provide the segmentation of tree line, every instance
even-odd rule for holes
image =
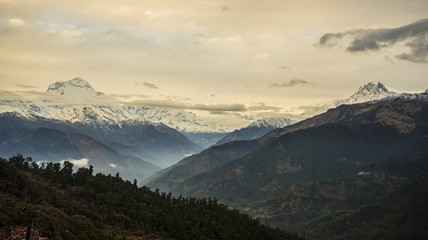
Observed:
[[[0,158],[0,204],[0,234],[8,237],[18,227],[26,227],[38,232],[41,237],[46,237],[50,239],[301,239],[297,235],[283,232],[261,224],[258,220],[230,208],[216,199],[208,198],[197,198],[177,196],[157,190],[153,191],[147,187],[138,185],[136,179],[132,182],[122,179],[118,172],[115,176],[99,173],[95,174],[92,165],[88,168],[83,167],[73,172],[73,164],[70,162],[37,164],[30,157],[24,158],[21,154],[5,160]]]

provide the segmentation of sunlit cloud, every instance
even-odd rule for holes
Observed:
[[[15,26],[21,26],[25,24],[26,22],[25,20],[18,18],[10,18],[9,21],[10,25]]]

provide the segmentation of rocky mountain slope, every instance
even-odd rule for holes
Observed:
[[[262,137],[254,140],[240,143],[241,149],[249,149],[238,156],[235,153],[236,151],[228,145],[222,145],[205,151],[192,157],[193,161],[186,160],[184,165],[181,168],[190,164],[202,166],[197,172],[204,172],[212,169],[210,164],[205,162],[217,162],[217,152],[221,152],[221,162],[226,163],[251,152],[252,147],[258,146],[255,150],[264,145],[271,142],[288,133],[313,127],[321,126],[325,124],[344,123],[356,122],[366,124],[378,124],[392,127],[401,133],[407,133],[413,131],[417,124],[421,125],[425,124],[424,116],[420,116],[426,106],[427,99],[427,95],[421,94],[405,95],[379,101],[350,105],[342,105],[314,117],[283,128],[276,129]],[[176,176],[175,170],[158,179],[160,180],[153,179],[150,181],[149,186],[160,188],[164,187],[174,192],[174,185],[164,179],[166,178],[178,179],[181,182],[195,175],[192,174],[186,175],[180,172]],[[212,158],[207,157],[208,152]],[[177,166],[182,165],[178,162]],[[250,147],[244,147],[248,144]]]
[[[314,184],[324,184],[327,189],[357,188],[361,180],[353,180],[347,185],[338,182],[356,176],[364,177],[368,173],[371,177],[376,175],[370,172],[371,166],[393,158],[401,159],[404,165],[428,157],[428,139],[428,96],[424,94],[413,95],[403,95],[372,102],[350,105],[342,105],[325,113],[287,127],[273,131],[264,137],[251,141],[233,142],[211,149],[221,153],[222,163],[213,168],[207,167],[211,161],[215,162],[215,158],[201,157],[210,151],[205,151],[186,160],[181,166],[200,166],[199,174],[180,172],[180,162],[159,178],[151,180],[149,186],[166,187],[175,193],[196,196],[214,196],[234,207],[238,207],[254,216],[260,217],[270,224],[287,230],[296,229],[298,224],[307,221],[309,216],[315,217],[337,209],[354,209],[382,196],[386,192],[391,191],[393,187],[383,191],[375,190],[379,195],[374,195],[371,199],[354,204],[333,200],[326,204],[333,207],[325,208],[315,202],[318,197],[310,197],[307,203],[291,199],[284,201],[282,193],[297,194],[294,196],[306,196],[309,190],[305,186],[319,186]],[[235,148],[228,149],[226,145],[241,143],[240,148],[244,149],[252,143],[256,150],[244,153],[240,156],[234,155]],[[303,186],[303,192],[297,193],[292,186]],[[386,178],[401,178],[396,174],[389,174]],[[405,174],[407,170],[403,167],[399,168],[400,174]],[[292,217],[296,210],[299,214],[294,217],[302,218],[298,221]],[[425,165],[421,165],[423,174],[428,170]],[[290,212],[287,204],[292,204],[294,210]],[[355,198],[343,193],[350,199]],[[327,187],[328,183],[335,187]]]

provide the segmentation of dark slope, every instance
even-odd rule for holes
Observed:
[[[293,184],[282,190],[278,191],[272,196],[246,206],[240,208],[244,211],[259,218],[265,223],[272,226],[277,226],[284,230],[291,231],[297,231],[304,235],[311,229],[306,226],[308,221],[310,222],[316,218],[335,211],[346,210],[353,210],[367,204],[373,203],[401,185],[428,176],[428,159],[411,160],[405,159],[390,159],[371,166],[366,172],[361,172],[354,176],[338,180],[326,181],[320,181],[307,185],[297,184]]]
[[[355,240],[359,239],[376,240],[385,240],[394,239],[398,240],[415,239],[428,239],[428,228],[426,227],[428,223],[428,178],[426,177],[416,181],[404,184],[375,202],[354,210],[344,210],[331,212],[331,213],[313,220],[303,226],[307,239],[344,239]]]
[[[290,132],[331,123],[351,122],[370,123],[378,123],[395,128],[402,133],[408,133],[414,130],[416,126],[427,128],[428,110],[428,95],[424,94],[406,94],[393,98],[385,99],[371,102],[349,105],[341,105],[337,108],[331,109],[324,113],[305,120],[287,127],[273,130],[270,133],[259,139],[259,141],[266,142]]]
[[[230,142],[220,146],[213,147],[198,154],[186,158],[169,168],[162,171],[163,174],[155,174],[159,175],[145,184],[154,189],[159,189],[166,192],[177,192],[176,189],[180,183],[189,178],[198,174],[209,171],[230,161],[241,157],[261,147],[259,143],[254,141],[250,142],[246,141],[238,141],[234,142]]]
[[[418,94],[405,97],[400,97],[367,103],[351,105],[342,105],[336,108],[314,117],[281,129],[277,129],[272,131],[263,137],[258,139],[241,143],[240,148],[249,149],[241,154],[246,154],[256,150],[261,146],[273,141],[283,135],[296,131],[331,123],[351,123],[355,124],[359,123],[364,124],[376,123],[394,128],[399,132],[404,134],[414,131],[426,131],[428,128],[428,96],[423,94]],[[171,187],[178,182],[181,182],[194,176],[195,172],[191,171],[188,175],[185,171],[175,170],[173,166],[170,170],[165,172],[158,177],[151,180],[149,186],[162,189],[175,191],[175,187]],[[210,158],[203,157],[205,153],[217,152],[221,152],[222,163],[224,164],[240,157],[233,153],[237,152],[227,144],[215,147],[215,151],[210,149],[185,160],[186,164],[191,164],[204,166],[203,162],[209,162]],[[205,172],[211,169],[211,167],[203,168],[198,172]],[[183,168],[179,162],[176,167]],[[252,150],[251,146],[259,146]],[[244,146],[248,144],[248,148]]]
[[[316,181],[338,179],[354,175],[361,171],[365,171],[372,164],[393,157],[411,157],[428,156],[428,139],[422,135],[416,134],[404,135],[399,133],[393,128],[376,124],[348,124],[330,124],[289,133],[253,152],[242,158],[236,160],[205,173],[197,175],[184,181],[176,190],[176,192],[194,196],[214,196],[232,205],[259,200],[288,186],[293,183],[310,183]]]

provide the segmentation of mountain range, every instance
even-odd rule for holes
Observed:
[[[336,234],[333,226],[326,226],[339,218],[333,211],[345,210],[352,211],[381,200],[400,186],[427,176],[428,168],[426,161],[428,154],[428,96],[424,94],[399,94],[382,99],[356,104],[341,105],[322,114],[286,127],[277,129],[260,138],[249,141],[234,141],[211,148],[181,161],[148,182],[148,186],[180,194],[199,197],[212,196],[271,225],[289,231],[297,231],[313,239],[321,235]],[[318,230],[319,222],[309,222],[316,218],[321,218],[326,214],[334,214],[324,218],[331,222],[326,222],[322,231]],[[416,194],[426,196],[420,187]],[[375,231],[374,236],[379,233],[379,229]]]
[[[103,145],[121,154],[132,156],[160,167],[165,168],[175,163],[184,157],[201,151],[203,147],[208,147],[214,144],[218,145],[235,140],[250,140],[260,137],[274,129],[283,127],[292,123],[292,120],[285,118],[263,118],[255,121],[247,126],[229,133],[219,127],[218,123],[209,124],[191,112],[180,110],[118,104],[113,98],[95,90],[88,82],[78,77],[68,81],[52,83],[48,88],[41,101],[18,99],[4,99],[0,101],[0,112],[6,113],[1,115],[2,129],[13,127],[29,129],[42,128],[53,129],[68,134],[80,134],[91,138]],[[356,101],[371,99],[392,94],[381,84],[368,83],[350,98]],[[46,157],[41,160],[53,160],[53,157],[49,157],[49,151],[35,156]],[[72,158],[83,155],[74,154],[67,158]],[[12,149],[19,150],[19,144]],[[23,153],[30,152],[22,150]]]
[[[36,99],[9,97],[0,100],[0,158],[20,154],[32,157],[41,164],[47,161],[62,162],[66,160],[79,167],[93,165],[96,171],[113,175],[118,173],[127,180],[135,179],[153,189],[180,195],[205,198],[214,197],[230,206],[257,218],[271,226],[298,233],[309,239],[316,239],[334,236],[338,239],[382,239],[379,235],[382,229],[372,228],[356,223],[350,217],[363,218],[375,226],[385,225],[370,210],[377,212],[386,219],[389,224],[400,230],[403,239],[419,237],[425,234],[421,224],[414,224],[412,230],[406,230],[411,223],[401,220],[406,216],[416,219],[421,219],[413,209],[427,210],[422,206],[427,196],[425,185],[428,169],[428,96],[426,92],[418,94],[400,94],[389,90],[381,83],[369,83],[363,86],[348,99],[337,100],[313,109],[324,112],[298,122],[292,119],[277,117],[273,118],[236,116],[253,122],[230,132],[220,122],[203,118],[189,111],[123,104],[112,97],[97,91],[86,81],[80,78],[75,78],[69,81],[52,83],[46,92]],[[409,197],[398,197],[407,191],[404,186],[410,186]],[[396,207],[402,202],[409,210],[403,211]],[[361,235],[364,228],[371,229],[367,236]],[[389,209],[395,214],[386,214]]]

